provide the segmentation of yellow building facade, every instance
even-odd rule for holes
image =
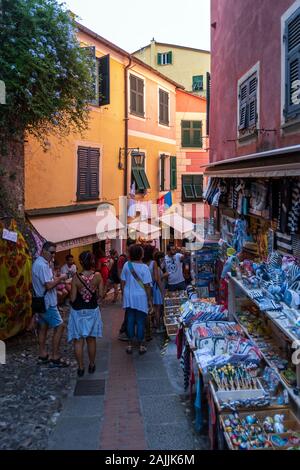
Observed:
[[[176,82],[184,86],[186,91],[195,93],[200,96],[206,96],[207,86],[207,75],[210,71],[210,52],[204,50],[177,45],[157,42],[153,39],[150,44],[134,52],[133,55]]]
[[[156,202],[160,194],[161,185],[159,172],[161,155],[176,156],[176,138],[175,125],[177,84],[138,59],[83,26],[78,25],[78,37],[82,47],[89,48],[90,53],[94,55],[99,76],[105,76],[105,90],[100,90],[102,80],[96,81],[96,91],[95,102],[91,104],[88,128],[83,135],[72,133],[65,138],[61,139],[54,135],[49,136],[46,152],[35,139],[29,137],[25,148],[25,210],[32,224],[43,238],[57,243],[58,260],[62,264],[67,253],[72,253],[78,264],[78,257],[81,251],[87,249],[94,249],[99,240],[96,233],[99,216],[95,211],[100,207],[104,212],[113,206],[116,217],[120,217],[119,197],[123,197],[123,226],[127,223],[126,215],[127,209],[126,201],[136,176],[144,171],[149,184],[147,189],[138,188],[140,182],[139,175],[136,183],[136,200]],[[121,240],[115,240],[121,226],[117,220],[110,225],[105,227],[106,234],[101,243],[101,248],[115,247],[119,252],[123,249]],[[138,149],[143,156],[143,170],[132,162],[131,149]]]

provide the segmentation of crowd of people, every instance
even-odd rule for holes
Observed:
[[[132,354],[135,337],[137,341],[139,354],[146,354],[146,342],[152,339],[153,329],[160,333],[164,329],[162,320],[165,291],[184,290],[190,281],[190,258],[184,248],[178,249],[173,245],[168,245],[166,254],[149,244],[143,246],[128,238],[125,252],[119,256],[116,250],[111,250],[108,257],[101,249],[95,255],[89,251],[82,252],[79,257],[80,269],[75,265],[72,255],[66,256],[66,262],[61,268],[55,261],[56,245],[48,241],[44,244],[41,254],[34,262],[32,270],[32,278],[34,295],[37,300],[43,299],[43,308],[37,312],[39,348],[39,363],[49,363],[54,367],[66,367],[70,364],[58,354],[63,330],[63,321],[58,306],[67,300],[70,305],[70,312],[68,322],[68,341],[73,341],[75,354],[78,366],[77,373],[81,378],[85,372],[83,356],[84,344],[86,339],[89,360],[88,373],[95,373],[96,339],[102,336],[102,321],[100,308],[101,302],[106,296],[109,290],[114,289],[112,302],[116,302],[121,289],[124,314],[124,319],[119,332],[119,339],[127,341],[126,353]],[[48,328],[53,328],[52,353],[49,357],[46,346]]]

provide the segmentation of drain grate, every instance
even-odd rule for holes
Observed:
[[[77,381],[76,386],[74,392],[74,396],[87,396],[104,395],[105,393],[105,380],[79,380],[81,381]]]

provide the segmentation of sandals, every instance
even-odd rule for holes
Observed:
[[[147,348],[143,345],[141,345],[139,349],[139,354],[142,355],[146,353],[147,352]]]
[[[88,368],[88,370],[89,374],[93,374],[94,373],[96,369],[96,365],[95,364],[93,365],[90,364]]]
[[[48,354],[44,357],[39,356],[38,359],[38,364],[47,364],[49,361],[49,356]]]
[[[70,365],[69,361],[64,360],[61,356],[60,358],[56,359],[51,359],[50,362],[50,367],[57,368],[62,368],[69,367]]]
[[[128,345],[126,349],[126,353],[128,354],[132,354],[133,353],[133,349],[131,345]]]

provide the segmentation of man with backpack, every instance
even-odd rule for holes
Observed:
[[[135,241],[131,239],[128,239],[126,243],[126,254],[121,254],[118,260],[118,275],[119,279],[121,278],[121,274],[124,266],[128,259],[129,250],[130,246],[134,245]],[[124,319],[120,329],[118,339],[122,341],[128,341],[127,330],[127,319],[126,312],[125,310]],[[123,296],[123,291],[122,294]]]

